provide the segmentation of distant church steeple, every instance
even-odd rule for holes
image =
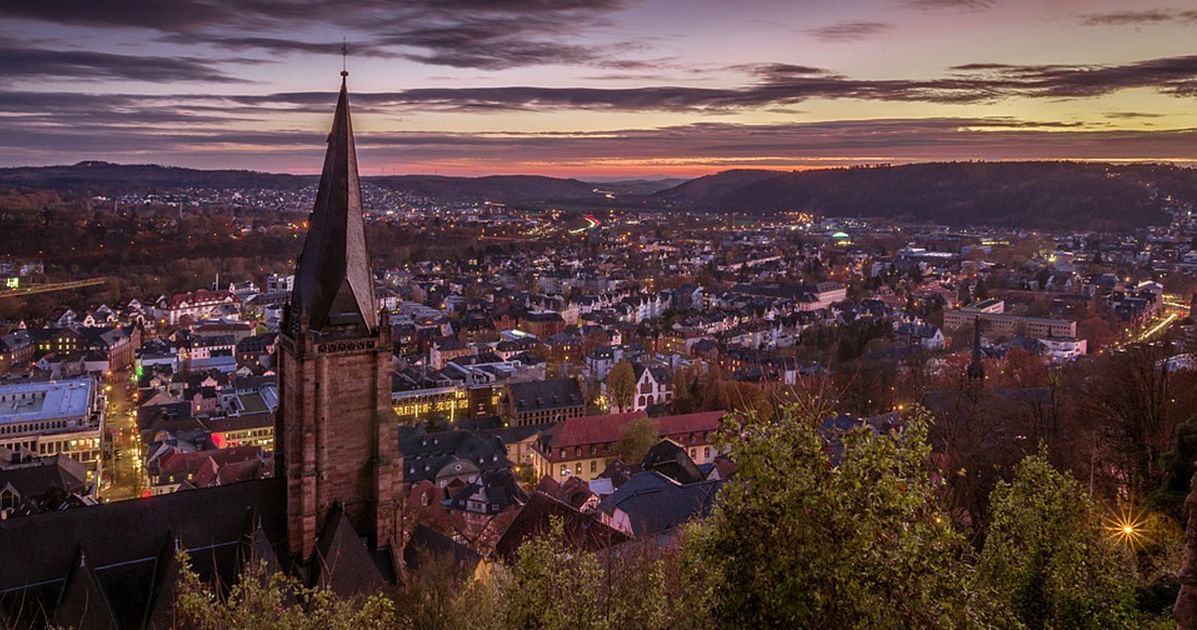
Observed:
[[[985,375],[981,351],[981,331],[980,318],[979,316],[974,319],[974,331],[971,361],[967,369],[967,375],[971,383],[978,386],[984,381]]]
[[[302,319],[310,330],[349,335],[375,331],[378,326],[370,257],[366,247],[359,178],[346,83],[347,71],[342,71],[341,89],[335,112],[315,205],[309,219],[309,228],[296,272],[287,329],[294,334],[298,331]]]

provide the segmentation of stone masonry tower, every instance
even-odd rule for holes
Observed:
[[[339,504],[355,529],[378,547],[390,546],[395,535],[402,465],[397,443],[396,420],[390,404],[391,343],[389,326],[376,308],[370,257],[366,247],[359,180],[345,77],[344,71],[320,182],[290,300],[285,310],[279,342],[278,373],[280,403],[275,428],[276,475],[286,479],[288,536],[290,552],[308,560],[331,508]]]

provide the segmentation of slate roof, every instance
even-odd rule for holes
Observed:
[[[658,534],[676,527],[696,517],[709,515],[717,492],[722,485],[722,480],[700,481],[683,485],[656,470],[639,473],[624,483],[613,493],[602,500],[599,508],[611,515],[618,509],[627,514],[635,538]]]
[[[454,430],[426,433],[421,429],[403,431],[398,445],[403,457],[403,481],[409,485],[424,480],[433,480],[443,467],[455,459],[468,461],[482,472],[512,466],[506,455],[506,449],[501,440],[496,437],[484,438],[470,431]]]
[[[517,383],[510,384],[510,396],[514,402],[517,413],[521,413],[571,408],[584,405],[581,390],[577,381],[571,378]]]
[[[118,628],[118,623],[100,583],[83,549],[79,548],[76,552],[77,559],[72,565],[54,608],[52,623],[57,626],[75,628]]]
[[[684,448],[669,440],[661,440],[649,449],[640,465],[643,470],[654,470],[680,483],[686,484],[701,481],[705,477],[686,452]]]
[[[10,485],[25,499],[42,496],[54,489],[59,489],[68,494],[83,492],[86,488],[86,469],[80,462],[64,455],[58,455],[47,457],[37,457],[30,459],[6,448],[0,447],[0,458],[7,458],[0,462],[0,489]],[[12,463],[13,457],[19,457],[23,460],[19,463]]]
[[[443,503],[449,509],[467,511],[469,500],[477,493],[486,505],[483,513],[490,515],[498,514],[513,505],[525,503],[529,499],[516,480],[512,468],[500,468],[482,472],[477,480],[454,491]]]
[[[274,344],[277,337],[277,333],[267,333],[260,335],[254,335],[246,337],[237,342],[236,349],[237,353],[263,352],[269,347]]]

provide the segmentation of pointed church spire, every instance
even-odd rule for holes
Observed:
[[[981,331],[980,318],[979,316],[974,319],[974,334],[972,352],[972,358],[967,370],[967,374],[970,380],[979,383],[984,380],[985,375],[981,351]]]
[[[346,80],[348,72],[343,70],[341,89],[335,112],[314,209],[310,216],[308,231],[296,273],[287,331],[294,336],[299,332],[303,321],[313,331],[372,334],[378,326],[370,257],[366,247],[358,170],[349,107]]]

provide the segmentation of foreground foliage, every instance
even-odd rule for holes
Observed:
[[[339,597],[327,589],[305,587],[295,579],[278,572],[269,572],[264,562],[247,564],[237,584],[226,595],[200,578],[190,566],[186,555],[181,551],[177,558],[181,566],[172,626],[201,630],[388,630],[395,627],[396,618],[393,602],[382,594],[350,599]]]
[[[737,481],[723,489],[716,513],[706,524],[693,527],[690,557],[702,559],[710,571],[711,612],[718,627],[949,627],[1007,626],[1011,623],[983,591],[974,588],[967,545],[938,506],[934,492],[939,484],[929,476],[925,418],[918,416],[905,432],[892,438],[857,429],[844,437],[839,466],[830,465],[828,450],[816,431],[813,420],[784,412],[775,422],[762,422],[749,415],[724,437],[737,465]]]
[[[1103,512],[1070,475],[1055,470],[1043,454],[1027,457],[993,493],[991,525],[979,558],[940,505],[942,487],[928,442],[926,414],[916,413],[903,431],[884,434],[858,428],[829,443],[817,431],[816,422],[828,414],[821,405],[796,405],[765,421],[752,414],[731,419],[720,440],[737,467],[736,477],[724,485],[711,518],[689,524],[668,546],[642,540],[593,553],[571,548],[558,520],[547,534],[524,543],[513,562],[469,575],[447,558],[425,558],[403,587],[364,599],[344,600],[256,567],[226,596],[218,595],[187,568],[179,589],[177,613],[181,628],[400,628],[486,630],[517,628],[588,630],[693,628],[1140,628],[1152,620],[1137,613],[1133,550],[1117,547],[1103,528]],[[1140,563],[1138,572],[1162,574],[1167,568]]]
[[[1125,557],[1105,531],[1100,510],[1070,475],[1056,471],[1042,454],[1024,459],[1018,466],[1012,481],[999,483],[992,494],[992,521],[977,570],[980,581],[994,590],[1009,609],[1029,628],[1137,628],[1131,579]]]

